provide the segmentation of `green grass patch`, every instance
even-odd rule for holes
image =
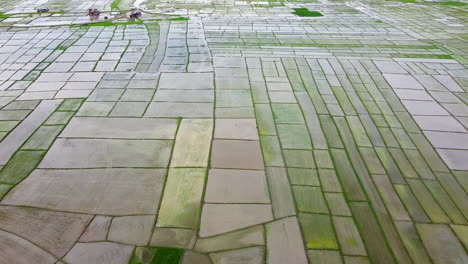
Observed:
[[[454,59],[453,57],[449,55],[439,54],[396,54],[392,57],[399,58],[413,58],[430,59]]]
[[[67,46],[61,44],[57,46],[56,49],[56,50],[60,50],[65,51],[67,48]]]
[[[189,18],[183,17],[179,17],[175,18],[170,18],[167,20],[176,21],[185,21],[189,20]]]
[[[397,2],[408,3],[418,3],[418,1],[414,0],[386,0],[389,1]]]
[[[294,12],[292,13],[298,16],[305,17],[320,17],[324,15],[319,12],[315,11],[311,11],[306,8],[293,8]]]
[[[436,4],[448,6],[464,6],[468,5],[467,3],[456,1],[444,1],[442,2],[432,2],[430,3]]]
[[[122,2],[122,0],[114,0],[111,4],[111,8],[112,10],[116,9],[120,9],[119,7]]]
[[[150,247],[149,247],[137,247],[133,253],[133,255],[128,264],[159,264],[157,263],[166,264],[176,264],[180,263],[180,261],[183,255],[184,251],[183,249],[175,248]]]
[[[0,20],[2,20],[10,17],[12,15],[5,14],[2,12],[0,12]]]
[[[0,183],[11,184],[17,184],[28,176],[35,168],[39,164],[46,152],[47,151],[17,151],[11,158],[8,162],[3,168],[0,173]]]
[[[378,20],[374,22],[378,23],[382,23],[384,22],[380,20]]]
[[[468,57],[467,57],[460,55],[453,55],[453,58],[461,64],[468,64]]]

